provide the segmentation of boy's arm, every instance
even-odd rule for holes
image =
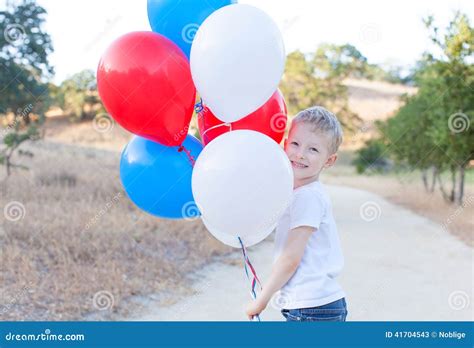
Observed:
[[[315,227],[304,226],[300,226],[289,231],[287,240],[285,244],[282,252],[273,266],[271,274],[256,301],[255,301],[248,306],[246,311],[249,317],[258,314],[265,308],[275,292],[281,289],[292,276],[296,270],[302,258],[307,243],[311,235],[315,231]]]

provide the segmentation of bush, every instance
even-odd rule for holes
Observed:
[[[385,147],[383,143],[379,140],[370,140],[365,143],[364,147],[356,151],[356,157],[351,163],[356,166],[357,173],[362,174],[368,170],[378,172],[387,172],[390,168],[390,163],[388,159],[384,155],[385,151]]]

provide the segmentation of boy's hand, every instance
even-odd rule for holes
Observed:
[[[267,304],[268,303],[265,303],[259,299],[257,299],[247,304],[245,312],[249,319],[250,320],[252,320],[254,316],[258,315],[259,314],[266,308]]]

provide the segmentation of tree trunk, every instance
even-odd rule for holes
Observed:
[[[426,191],[428,192],[429,191],[428,184],[427,173],[427,169],[424,169],[421,171],[422,179],[425,190]]]
[[[436,177],[439,183],[439,187],[443,197],[445,201],[449,202],[449,196],[446,191],[443,184],[440,174],[439,170],[436,174],[435,179]]]
[[[464,192],[465,174],[465,169],[466,165],[464,164],[459,167],[459,184],[457,196],[457,201],[458,205],[462,205],[463,201]]]
[[[429,190],[430,193],[433,193],[435,188],[436,180],[436,176],[438,172],[438,169],[435,165],[432,170],[432,177],[431,186]]]
[[[450,201],[451,203],[455,202],[456,196],[456,168],[455,166],[451,166],[451,172],[452,184],[450,197]]]
[[[11,173],[10,164],[11,166],[9,158],[5,157],[5,163],[6,167],[7,177],[9,177]]]

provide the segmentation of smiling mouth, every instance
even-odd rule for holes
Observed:
[[[306,168],[309,166],[302,164],[301,164],[297,162],[291,161],[292,165],[297,168],[304,169],[302,168]]]

